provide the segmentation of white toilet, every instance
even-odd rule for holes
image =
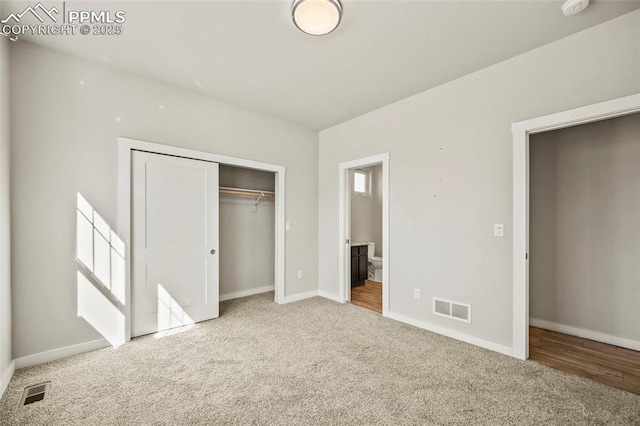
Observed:
[[[375,242],[370,242],[367,244],[368,248],[368,279],[374,281],[382,283],[383,281],[383,274],[382,270],[383,264],[381,256],[374,256],[375,252]]]

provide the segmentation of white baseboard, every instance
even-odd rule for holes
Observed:
[[[18,369],[56,360],[83,353],[112,346],[105,338],[60,348],[25,356],[15,359],[15,368]]]
[[[281,304],[285,304],[302,300],[313,297],[318,296],[318,291],[316,290],[312,290],[314,291],[310,291],[297,294],[284,297],[279,303]]]
[[[414,319],[397,313],[389,312],[387,316],[392,319],[430,331],[439,334],[474,345],[488,349],[506,355],[513,356],[513,347],[502,344],[473,336],[437,325],[432,324],[419,320]]]
[[[219,296],[219,301],[223,301],[240,298],[254,295],[274,291],[275,289],[275,285],[271,285],[243,291],[224,294]]]
[[[284,304],[306,299],[309,298],[319,296],[339,303],[343,303],[338,296],[321,290],[314,290],[289,296],[285,297],[282,301],[278,302],[280,304]]]
[[[3,396],[12,377],[15,371],[15,361],[11,361],[7,367],[1,372],[0,379],[0,398]]]
[[[340,300],[339,296],[322,290],[318,290],[318,295],[327,299],[340,303],[345,303],[341,300]]]
[[[596,341],[633,350],[640,351],[640,342],[633,340],[610,335],[602,333],[565,325],[535,318],[529,318],[529,325],[540,328],[541,328],[582,338]]]
[[[338,296],[321,290],[314,290],[289,296],[285,297],[279,304],[284,304],[298,301],[313,297],[319,296],[339,303],[343,303]]]

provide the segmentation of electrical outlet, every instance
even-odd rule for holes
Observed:
[[[302,270],[298,270],[298,271],[297,275],[298,279],[302,279],[303,277],[303,272]]]
[[[494,236],[499,237],[503,237],[504,235],[504,225],[502,224],[495,224],[494,227]]]
[[[414,290],[414,298],[417,299],[421,299],[421,290],[416,288]]]

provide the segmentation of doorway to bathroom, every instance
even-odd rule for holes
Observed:
[[[389,230],[388,222],[389,216],[389,154],[387,153],[340,164],[340,300],[387,315],[389,306]]]

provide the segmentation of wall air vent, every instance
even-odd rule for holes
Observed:
[[[31,386],[25,388],[21,399],[20,406],[24,406],[43,400],[50,387],[50,382],[40,384]]]
[[[471,323],[471,305],[433,297],[433,313],[437,315],[469,323]]]

